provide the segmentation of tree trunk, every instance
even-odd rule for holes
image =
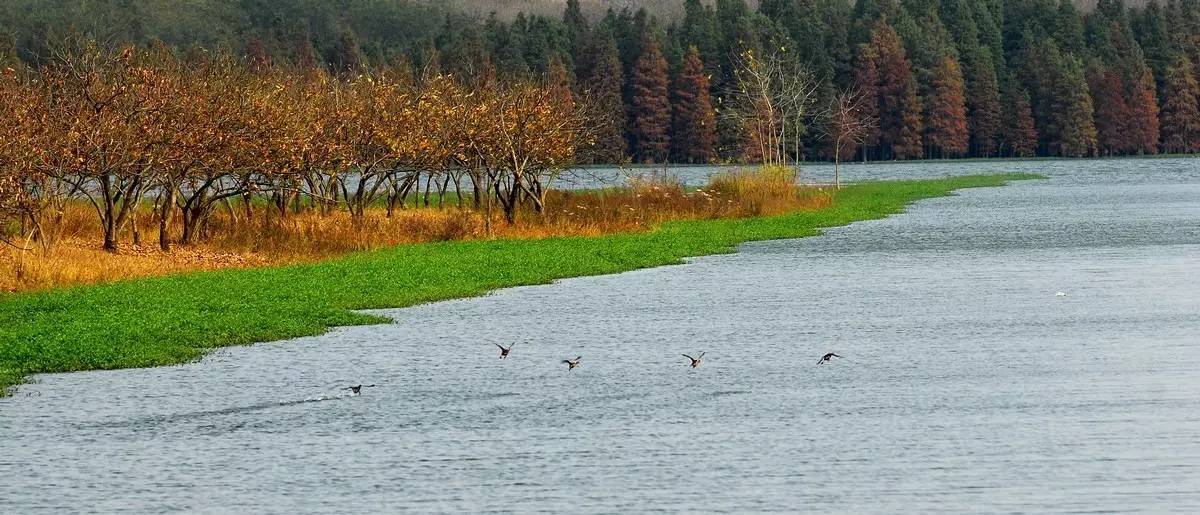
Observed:
[[[430,207],[430,198],[432,186],[433,174],[429,173],[426,180],[424,197],[423,202],[425,208]]]
[[[170,223],[172,215],[172,209],[175,203],[175,191],[174,187],[168,186],[167,191],[164,195],[159,210],[159,243],[160,249],[164,252],[169,252],[171,249],[171,244],[169,234]]]
[[[454,182],[456,197],[456,205],[460,210],[463,206],[463,199],[461,186],[460,182],[461,176],[455,178]]]
[[[113,218],[110,216],[103,221],[103,249],[111,253],[117,253],[117,237],[115,224]]]
[[[438,208],[443,210],[444,204],[444,197],[448,190],[448,186],[451,178],[448,173],[438,188]]]
[[[140,245],[140,230],[138,226],[138,214],[136,206],[131,212],[129,220],[132,234],[133,244],[136,245]]]
[[[480,209],[483,198],[482,197],[485,192],[481,188],[483,185],[483,179],[477,171],[471,173],[470,176],[472,184],[473,200],[473,206],[476,210]]]
[[[242,194],[242,198],[245,214],[246,219],[248,222],[252,220],[253,216],[253,212],[252,199],[253,194],[248,191]]]
[[[835,186],[837,189],[841,189],[840,176],[840,150],[843,144],[840,137],[836,142],[835,149]],[[865,147],[864,152],[865,154]]]

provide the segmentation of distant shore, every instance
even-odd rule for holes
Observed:
[[[1161,154],[1113,156],[1081,157],[1082,158],[1049,156],[1029,157],[999,157],[979,158],[927,159],[872,161],[850,160],[841,162],[841,166],[863,165],[895,165],[941,163],[947,164],[962,163],[982,163],[991,162],[995,163],[1012,162],[1045,161],[1049,162],[1060,161],[1121,160],[1165,159],[1184,158],[1200,158],[1200,154],[1159,153]],[[628,163],[597,164],[579,165],[575,167],[586,170],[603,169],[671,169],[704,167],[729,168],[746,167],[746,164],[729,162],[727,163],[718,162],[703,164],[672,163],[652,164]],[[834,161],[815,160],[799,162],[800,166],[834,166]]]

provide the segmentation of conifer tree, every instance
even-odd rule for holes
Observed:
[[[588,29],[588,23],[581,10],[579,0],[567,0],[563,15],[563,24],[566,28],[573,50],[577,52],[581,45],[583,37],[586,36]]]
[[[1031,157],[1037,154],[1038,134],[1036,130],[1029,93],[1025,90],[1014,85],[1009,88],[1009,92],[1004,98],[1005,108],[1003,112],[1003,121],[1001,138],[1007,148],[1008,155],[1015,157]],[[1015,80],[1008,81],[1015,84]]]
[[[1153,77],[1149,68],[1143,66],[1140,75],[1130,86],[1128,106],[1130,115],[1128,152],[1138,154],[1156,154],[1158,149],[1160,134],[1159,106]]]
[[[1124,101],[1124,112],[1113,113],[1111,120],[1102,120],[1107,116],[1100,114],[1105,106],[1097,102],[1097,125],[1105,124],[1111,127],[1115,125],[1122,134],[1123,145],[1120,151],[1124,153],[1153,153],[1157,151],[1159,126],[1156,87],[1151,68],[1147,65],[1144,52],[1134,37],[1127,21],[1123,6],[1118,2],[1101,3],[1093,18],[1098,26],[1096,37],[1097,54],[1106,67],[1120,79],[1120,95]]]
[[[1179,53],[1172,60],[1171,65],[1167,68],[1163,91],[1163,102],[1161,115],[1163,152],[1174,153],[1189,153],[1200,152],[1200,89],[1192,62],[1185,54]]]
[[[939,157],[959,157],[967,152],[969,141],[966,113],[964,85],[960,66],[952,57],[944,57],[935,71],[929,110],[929,144]]]
[[[1089,70],[1088,81],[1095,105],[1095,121],[1099,151],[1103,155],[1115,155],[1127,152],[1131,146],[1127,125],[1130,115],[1120,77],[1112,68],[1096,65]]]
[[[908,9],[901,11],[904,13],[894,26],[901,40],[913,74],[917,82],[919,96],[924,100],[934,97],[933,83],[942,58],[948,56],[957,59],[958,55],[951,35],[947,30],[931,4],[916,13],[910,14]],[[931,109],[934,104],[930,103],[925,108]],[[932,113],[925,112],[926,119]]]
[[[1052,38],[1037,38],[1027,29],[1021,37],[1022,47],[1014,60],[1013,73],[1020,77],[1020,86],[1030,95],[1031,111],[1039,139],[1038,144],[1039,154],[1053,155],[1052,147],[1057,140],[1060,129],[1054,115],[1054,102],[1061,98],[1057,82],[1061,53]]]
[[[901,107],[900,129],[893,150],[893,158],[898,159],[917,159],[923,157],[923,140],[922,103],[917,92],[916,79],[910,75],[905,86],[901,102]]]
[[[920,149],[922,123],[919,96],[916,83],[904,49],[895,30],[884,21],[877,23],[870,44],[875,55],[879,76],[878,85],[879,107],[880,143],[884,156],[903,154],[905,158],[920,157],[921,151],[912,152],[913,142]],[[902,131],[917,130],[915,139],[910,133],[901,143]],[[893,147],[900,145],[906,146],[902,153]]]
[[[552,56],[549,61],[546,67],[546,82],[550,89],[550,94],[553,95],[556,105],[569,106],[572,110],[576,104],[574,96],[572,79],[561,59],[556,56]]]
[[[597,27],[589,33],[583,54],[577,60],[578,68],[576,73],[580,95],[587,100],[591,113],[594,144],[583,153],[588,161],[594,163],[621,163],[627,158],[627,145],[625,136],[626,112],[622,96],[623,72],[616,45],[611,32],[604,27]]]
[[[671,110],[669,94],[668,66],[654,37],[647,31],[642,40],[642,53],[635,65],[631,82],[632,133],[637,158],[642,162],[665,162],[670,148],[670,138]]]
[[[1095,155],[1097,146],[1097,134],[1094,122],[1094,105],[1088,90],[1081,60],[1071,54],[1065,54],[1058,59],[1059,65],[1055,83],[1057,96],[1052,102],[1052,116],[1058,130],[1052,143],[1061,157],[1083,157]]]
[[[975,19],[974,10],[986,8],[982,6],[977,6],[970,0],[942,0],[940,12],[942,13],[940,17],[953,38],[959,54],[964,59],[975,52],[980,43],[980,33]]]
[[[1059,48],[1066,52],[1071,52],[1077,55],[1083,51],[1086,44],[1083,20],[1073,1],[1060,1],[1058,7],[1058,11],[1054,17],[1047,21],[1053,24],[1053,35],[1058,43]]]
[[[878,56],[874,46],[864,43],[859,45],[854,67],[854,87],[858,94],[861,113],[864,119],[878,120],[880,116],[880,101],[878,61]],[[862,138],[864,161],[867,156],[867,148],[877,147],[880,142],[880,134],[878,123],[868,125]]]
[[[683,4],[684,15],[680,25],[680,43],[685,46],[696,46],[700,53],[701,59],[705,64],[707,73],[711,76],[710,81],[720,79],[720,62],[718,51],[720,36],[716,23],[716,15],[712,8],[704,5],[700,0],[685,0]]]
[[[677,79],[674,94],[674,132],[671,140],[674,146],[676,159],[688,163],[707,163],[713,156],[716,134],[716,121],[709,90],[709,81],[698,48],[691,45],[684,60]]]
[[[968,124],[972,151],[975,156],[988,157],[996,154],[1001,122],[1000,118],[1001,112],[1000,95],[993,61],[988,48],[976,45],[969,63],[969,71],[967,85]]]
[[[1165,79],[1167,68],[1171,65],[1172,53],[1171,37],[1168,31],[1168,24],[1164,9],[1156,2],[1150,2],[1134,19],[1133,24],[1135,35],[1140,46],[1144,51],[1146,62],[1152,69],[1155,76],[1161,84]]]

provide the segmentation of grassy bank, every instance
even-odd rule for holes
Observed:
[[[314,263],[356,252],[390,248],[398,245],[461,240],[506,240],[648,232],[665,222],[682,220],[746,218],[818,209],[829,205],[831,196],[818,188],[797,188],[788,170],[734,169],[715,174],[703,188],[690,188],[669,175],[633,178],[627,187],[586,190],[552,190],[546,194],[547,209],[538,214],[529,204],[517,209],[517,224],[506,223],[500,210],[474,209],[469,198],[460,209],[454,199],[441,207],[410,206],[390,213],[382,203],[368,208],[358,217],[352,217],[344,202],[322,207],[304,199],[280,213],[261,196],[225,205],[211,214],[193,241],[183,244],[179,212],[174,215],[166,236],[175,243],[170,251],[159,250],[159,214],[150,202],[141,203],[119,235],[118,252],[105,252],[101,246],[103,230],[93,206],[78,198],[70,199],[41,226],[49,237],[25,250],[12,245],[0,245],[0,291],[35,291],[202,271]],[[0,223],[0,234],[11,242],[22,237],[15,224]]]
[[[438,300],[478,295],[497,288],[544,283],[565,277],[604,274],[676,263],[685,257],[731,252],[737,244],[748,241],[812,236],[822,228],[888,216],[919,199],[946,195],[960,188],[999,186],[1010,180],[1036,178],[1029,175],[997,175],[859,184],[838,191],[831,207],[772,217],[666,222],[657,231],[588,237],[563,237],[532,240],[464,241],[407,245],[349,255],[321,263],[268,268],[206,272],[0,297],[0,388],[17,384],[26,374],[168,365],[195,359],[210,348],[317,334],[332,326],[379,323],[385,320],[350,311],[356,309],[400,307]]]

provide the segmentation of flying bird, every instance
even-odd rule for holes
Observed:
[[[831,361],[832,357],[843,358],[843,357],[832,352],[823,355],[819,361],[818,360],[818,365]]]
[[[581,356],[578,356],[572,360],[568,359],[563,360],[562,363],[568,364],[568,371],[572,370],[580,365]]]
[[[515,341],[514,343],[510,344],[507,348],[499,344],[495,344],[500,350],[500,359],[506,359],[512,349],[515,345]]]
[[[353,395],[357,395],[361,394],[362,388],[368,388],[377,386],[373,384],[369,385],[363,385],[354,385],[344,389],[351,391]]]
[[[705,355],[705,352],[701,352],[696,358],[686,354],[682,355],[687,358],[691,361],[690,366],[692,368],[697,368],[701,364],[703,356]]]

